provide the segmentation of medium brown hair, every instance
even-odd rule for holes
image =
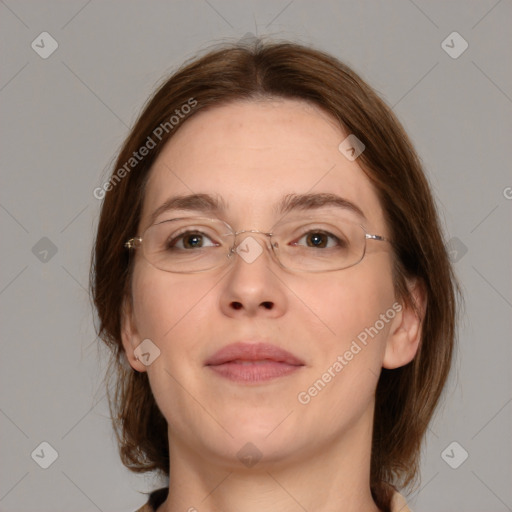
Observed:
[[[406,284],[406,278],[415,277],[424,283],[427,301],[420,346],[412,362],[398,369],[382,371],[377,385],[372,446],[370,484],[374,500],[383,511],[388,510],[393,489],[417,482],[421,442],[439,399],[450,369],[454,347],[457,286],[445,247],[433,198],[419,160],[407,135],[394,114],[368,85],[350,68],[326,53],[296,44],[260,41],[251,45],[225,45],[187,63],[168,79],[149,100],[119,153],[102,206],[91,268],[91,290],[99,321],[98,335],[113,350],[107,385],[110,408],[123,464],[135,472],[157,470],[169,475],[169,453],[167,424],[152,395],[147,374],[134,371],[127,365],[121,338],[121,324],[124,298],[130,300],[130,284],[133,262],[124,246],[125,241],[137,234],[147,179],[156,158],[166,143],[188,118],[205,109],[235,101],[267,97],[305,100],[319,107],[339,121],[341,130],[357,137],[366,147],[357,161],[376,189],[390,232],[394,256],[394,281],[397,297],[410,305],[413,301]],[[156,145],[119,179],[120,170],[141,147],[148,146],[149,136]],[[169,126],[169,119],[185,105],[196,105],[176,126]],[[168,128],[158,141],[153,132],[164,123]]]

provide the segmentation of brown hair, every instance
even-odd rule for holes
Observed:
[[[126,364],[121,338],[122,301],[130,295],[130,279],[133,264],[123,243],[137,233],[146,182],[153,163],[165,144],[186,120],[187,116],[175,126],[168,124],[171,116],[189,111],[188,118],[201,110],[239,100],[266,97],[299,99],[308,101],[332,115],[346,133],[354,134],[366,147],[357,161],[377,190],[393,242],[394,258],[394,279],[397,297],[409,304],[413,302],[405,282],[406,277],[417,277],[424,283],[427,301],[419,350],[411,363],[394,370],[383,369],[377,385],[372,446],[370,485],[375,503],[384,511],[389,509],[393,487],[405,487],[417,481],[421,442],[439,399],[450,369],[455,338],[456,294],[458,289],[443,241],[435,205],[419,160],[407,135],[393,113],[367,84],[347,66],[328,54],[292,43],[258,43],[251,45],[224,45],[186,64],[165,82],[148,102],[121,149],[104,197],[91,266],[91,292],[99,318],[98,335],[113,350],[107,385],[110,408],[122,462],[134,472],[157,470],[169,475],[169,455],[167,424],[152,395],[147,374],[134,371]],[[145,157],[135,162],[129,160],[143,146],[149,147],[149,137],[155,143]],[[154,134],[158,126],[167,126],[159,141]],[[134,164],[128,172],[120,173],[127,162]],[[183,105],[194,103],[194,109],[182,109]],[[111,378],[115,389],[110,391]]]

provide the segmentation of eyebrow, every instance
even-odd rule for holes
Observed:
[[[348,200],[341,197],[335,194],[329,193],[309,193],[307,194],[290,194],[284,197],[277,208],[277,213],[281,214],[285,214],[293,210],[313,210],[328,207],[334,207],[350,211],[362,219],[367,220],[362,210],[356,205]]]
[[[193,211],[214,214],[224,212],[227,210],[227,206],[221,197],[208,194],[188,194],[190,195],[175,196],[168,199],[151,214],[149,220],[149,225],[152,225],[161,214],[177,210]]]
[[[357,205],[335,194],[329,193],[309,193],[305,194],[289,194],[283,197],[279,203],[273,209],[274,213],[281,215],[286,214],[294,210],[311,210],[320,209],[326,207],[333,207],[350,211],[362,219],[366,220],[364,213]],[[199,194],[194,194],[175,196],[168,199],[153,212],[150,216],[149,225],[153,224],[159,216],[165,213],[180,210],[210,214],[220,214],[225,213],[228,208],[224,200],[219,196],[201,193]]]

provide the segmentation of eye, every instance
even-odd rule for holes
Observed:
[[[175,236],[166,243],[166,248],[169,250],[175,249],[184,250],[207,247],[216,247],[220,245],[212,240],[210,237],[199,231],[188,231],[186,232]]]
[[[313,230],[304,234],[297,242],[293,242],[292,245],[302,245],[301,241],[306,244],[307,247],[316,248],[331,248],[337,246],[341,246],[343,247],[347,245],[345,241],[340,239],[336,236],[326,231],[318,230]]]

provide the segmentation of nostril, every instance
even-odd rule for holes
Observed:
[[[233,309],[238,310],[242,308],[242,304],[239,302],[232,302],[232,305]]]
[[[266,301],[261,304],[267,309],[272,309],[273,307],[273,303],[269,301]]]

